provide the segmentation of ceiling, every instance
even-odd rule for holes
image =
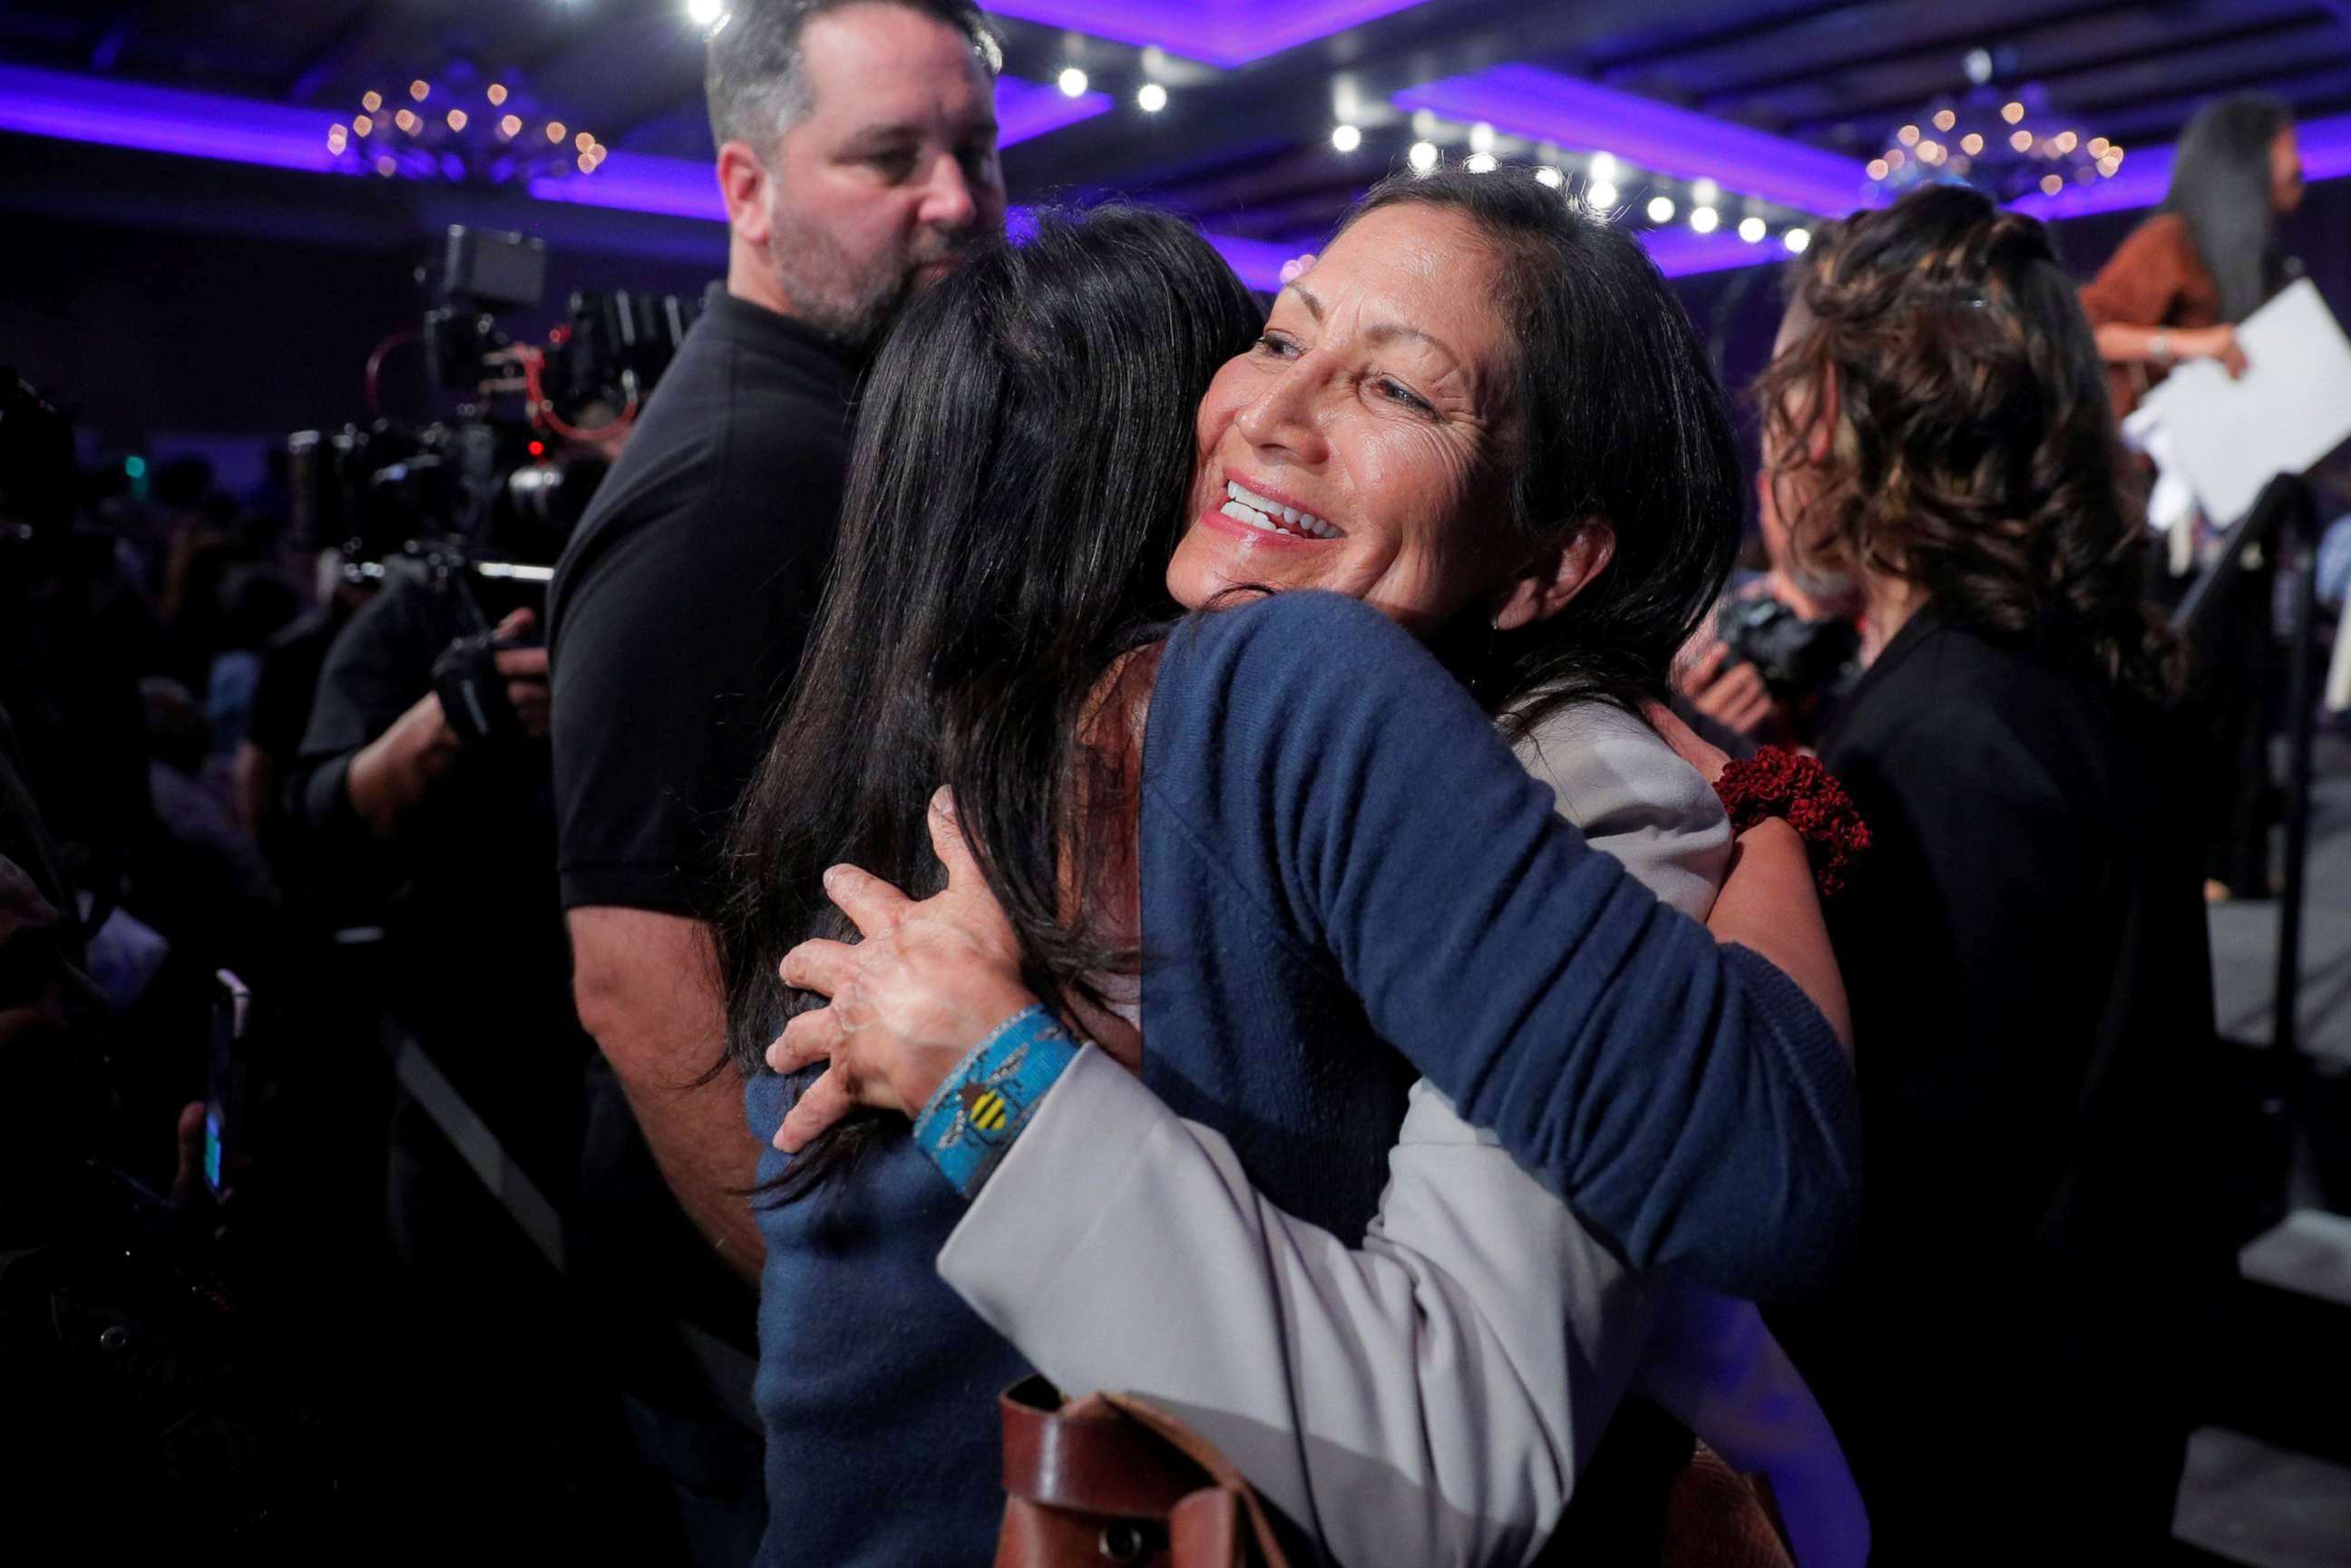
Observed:
[[[1461,156],[1469,127],[1414,118],[1392,100],[1423,85],[1508,65],[1535,67],[1864,162],[1932,100],[1970,91],[1969,55],[1991,69],[1983,92],[2041,90],[2050,115],[2137,149],[2168,143],[2204,98],[2253,89],[2285,98],[2305,120],[2351,111],[2351,0],[2185,0],[2123,5],[2053,0],[1648,0],[1641,5],[1523,0],[1002,0],[1007,73],[1043,84],[1075,65],[1109,100],[1103,112],[1007,148],[1006,167],[1016,201],[1125,191],[1189,212],[1215,231],[1280,246],[1311,243],[1366,184],[1424,137]],[[705,161],[711,150],[700,104],[698,27],[674,0],[0,0],[0,64],[349,113],[363,93],[423,78],[508,81],[521,100],[592,131],[615,153]],[[1578,167],[1586,147],[1504,133],[1496,151]],[[1145,114],[1134,97],[1146,80],[1168,89],[1165,110]],[[1331,135],[1342,122],[1359,128],[1361,147],[1342,153]]]

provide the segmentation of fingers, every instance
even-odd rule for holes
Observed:
[[[801,1093],[786,1116],[774,1140],[775,1146],[788,1154],[797,1154],[820,1134],[844,1117],[858,1103],[851,1082],[842,1069],[834,1066],[820,1076]]]
[[[522,648],[498,651],[495,655],[494,662],[499,674],[509,680],[529,680],[543,683],[547,680],[549,672],[549,655],[546,648]]]
[[[824,873],[823,884],[829,897],[852,921],[862,936],[872,937],[890,930],[914,904],[893,884],[853,865],[837,864]]]
[[[934,795],[927,819],[933,850],[947,873],[947,888],[951,893],[985,887],[985,879],[962,832],[956,812],[952,790],[943,788]]]
[[[515,610],[501,620],[495,629],[495,635],[501,638],[517,636],[531,629],[536,623],[535,612],[526,606]]]
[[[1730,653],[1727,645],[1718,639],[1708,639],[1686,671],[1683,680],[1685,689],[1693,692],[1704,690],[1718,678]]]
[[[767,1051],[765,1059],[770,1070],[779,1074],[791,1074],[820,1061],[828,1061],[845,1038],[834,1011],[829,1007],[799,1014],[788,1022],[786,1028]]]
[[[847,944],[819,938],[804,942],[788,952],[778,968],[779,977],[786,985],[832,998],[838,996],[854,974],[857,962],[854,947]]]

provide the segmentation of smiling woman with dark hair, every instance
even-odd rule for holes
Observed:
[[[1529,394],[1504,308],[1447,319],[1414,293],[1415,277],[1514,304],[1506,258],[1542,224],[1576,244],[1606,232],[1558,199],[1499,206],[1491,236],[1438,182],[1343,235],[1317,272],[1325,331],[1281,324],[1214,375],[1254,394],[1219,399],[1203,350],[1231,324],[1229,274],[1175,220],[1121,211],[1042,224],[1031,244],[978,257],[915,305],[876,363],[861,418],[838,576],[790,714],[737,821],[726,961],[737,1060],[755,1060],[792,1004],[772,974],[801,936],[848,932],[819,897],[819,873],[850,856],[918,891],[939,886],[923,810],[931,785],[950,786],[1000,929],[971,1034],[1040,997],[1084,1027],[1157,1094],[1224,1134],[1254,1184],[1343,1247],[1364,1238],[1417,1071],[1464,1148],[1532,1191],[1513,1191],[1499,1246],[1535,1245],[1541,1303],[1507,1334],[1541,1363],[1542,1430],[1451,1446],[1429,1476],[1427,1434],[1388,1429],[1372,1463],[1419,1522],[1386,1544],[1516,1554],[1541,1539],[1630,1364],[1622,1341],[1587,1336],[1626,1260],[1752,1291],[1806,1280],[1835,1249],[1852,1192],[1845,1071],[1834,1030],[1763,953],[1841,1008],[1797,837],[1769,820],[1741,836],[1742,872],[1713,916],[1729,947],[1646,893],[1560,819],[1622,811],[1621,839],[1671,841],[1701,910],[1727,851],[1728,824],[1675,793],[1692,773],[1625,707],[1656,681],[1631,659],[1527,656],[1525,637],[1608,581],[1610,529],[1689,530],[1695,565],[1640,593],[1667,652],[1711,595],[1717,517],[1689,515],[1708,488],[1604,480],[1517,511],[1498,476],[1527,456],[1545,401]],[[996,1468],[987,1396],[1022,1367],[930,1273],[977,1172],[946,1182],[896,1121],[833,1131],[798,1168],[769,1160],[788,1199],[767,1207],[761,1391],[778,1546],[839,1562],[984,1554]],[[1188,519],[1188,540],[1211,528],[1226,565],[1374,564],[1388,594],[1208,592],[1232,606],[1168,627],[1156,568]],[[1645,285],[1640,320],[1584,319],[1593,352],[1654,335],[1702,419],[1729,425],[1685,319],[1630,239],[1596,239],[1592,270]],[[1243,1458],[1307,1529],[1364,1541],[1385,1514],[1328,1511],[1274,1453]],[[840,1061],[790,1108],[799,1135],[840,1113],[849,1089],[893,1111],[918,1105]],[[1534,727],[1574,745],[1538,783],[1496,735],[1494,718],[1558,691]],[[918,1517],[847,1519],[812,1493],[920,1487]],[[785,1117],[786,1084],[759,1075],[746,1103],[761,1134]],[[1247,503],[1219,482],[1228,428],[1249,443]],[[1275,1362],[1235,1360],[1261,1393],[1290,1387]],[[1129,1082],[1110,1058],[1088,1052],[1072,1075]],[[851,1015],[830,1008],[792,1021],[801,1041]],[[1581,1207],[1575,1217],[1510,1163],[1514,1154]],[[823,883],[846,909],[862,882],[835,866]],[[1516,1412],[1513,1376],[1468,1388]],[[799,948],[786,982],[825,980],[796,967],[849,948]],[[1607,1350],[1597,1385],[1559,1359]],[[1061,1207],[1082,1216],[1097,1184],[1080,1177]],[[998,1086],[1008,1103],[1033,1104],[1042,1084]],[[1268,488],[1311,497],[1324,510],[1288,508]],[[1022,1061],[1070,1062],[1040,1038]]]

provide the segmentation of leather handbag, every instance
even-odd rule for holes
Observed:
[[[1128,1396],[1102,1393],[1067,1403],[1045,1378],[1031,1376],[999,1396],[1007,1501],[995,1568],[1289,1568],[1263,1503],[1236,1468],[1211,1444],[1164,1410]]]

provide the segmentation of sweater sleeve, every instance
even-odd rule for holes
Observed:
[[[1407,635],[1370,608],[1331,595],[1291,592],[1189,622],[1171,640],[1152,703],[1144,789],[1210,870],[1260,913],[1267,937],[1330,969],[1362,1000],[1370,1022],[1476,1125],[1488,1128],[1633,1266],[1747,1297],[1773,1295],[1816,1281],[1840,1249],[1857,1211],[1857,1110],[1848,1067],[1832,1030],[1793,983],[1751,952],[1719,946],[1698,923],[1666,908],[1555,815],[1549,789],[1529,779],[1462,687]]]
[[[2152,328],[2162,326],[2168,319],[2179,285],[2178,218],[2161,214],[2132,231],[2091,283],[2081,287],[2079,300],[2093,327],[2116,324]]]

